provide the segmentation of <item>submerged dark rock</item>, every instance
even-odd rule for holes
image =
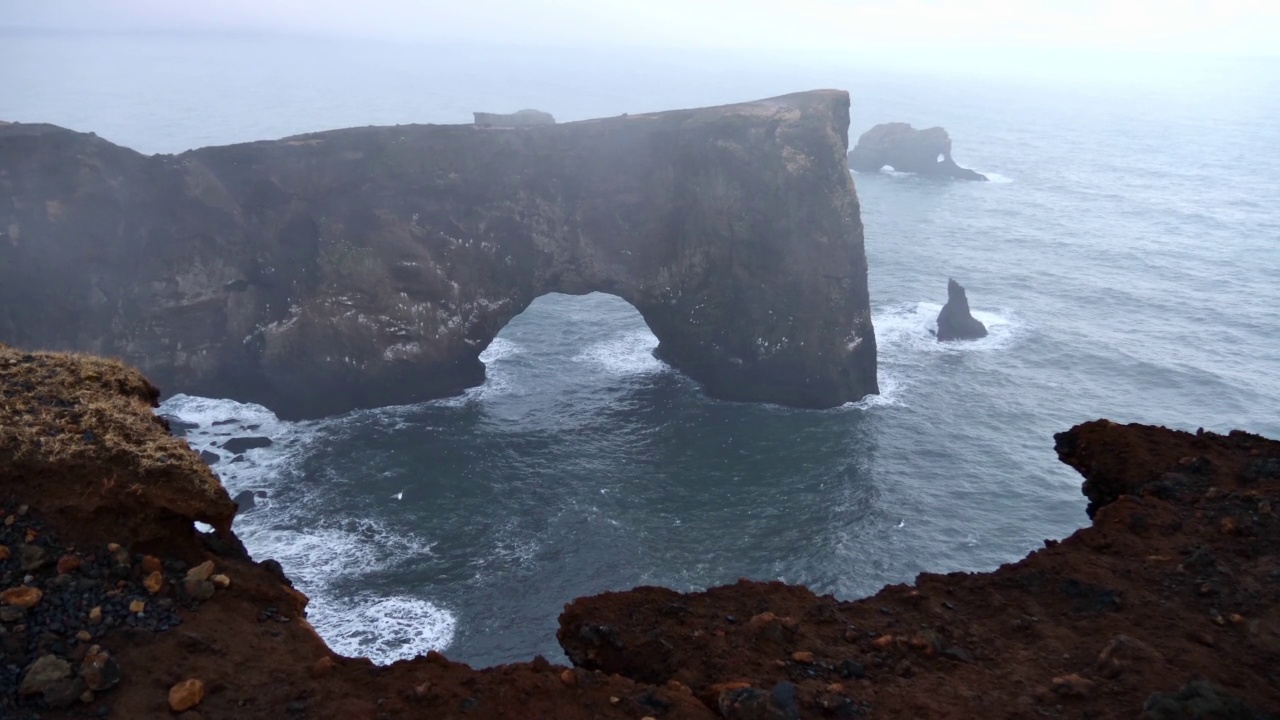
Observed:
[[[239,454],[248,450],[262,448],[271,446],[273,442],[270,438],[258,436],[254,437],[244,437],[231,439],[222,445],[222,448],[228,452],[235,454]]]
[[[855,147],[849,154],[849,167],[859,172],[878,172],[887,165],[900,172],[911,172],[922,176],[987,181],[987,177],[974,171],[957,165],[951,157],[951,140],[946,130],[940,127],[917,130],[907,123],[887,123],[877,125],[861,135]]]
[[[953,279],[948,280],[948,300],[937,317],[937,340],[942,341],[980,339],[987,336],[988,332],[984,324],[972,316],[970,310],[965,289]]]
[[[545,293],[611,292],[635,306],[659,341],[658,355],[720,398],[808,407],[834,407],[878,391],[859,206],[846,162],[849,96],[826,89],[743,104],[494,131],[472,125],[361,127],[147,158],[94,136],[43,124],[0,125],[0,342],[30,347],[93,350],[138,365],[165,390],[262,403],[286,418],[315,417],[363,407],[408,403],[454,394],[485,380],[480,354],[508,321]]]
[[[244,490],[233,497],[233,501],[237,505],[238,511],[242,513],[254,507],[256,503],[256,496],[254,491],[250,490]]]
[[[197,423],[185,420],[173,415],[167,414],[159,414],[158,417],[162,419],[167,425],[171,434],[175,437],[185,437],[188,430],[197,429],[201,426]]]

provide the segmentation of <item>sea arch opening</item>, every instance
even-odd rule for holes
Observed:
[[[549,399],[603,400],[610,395],[631,386],[634,381],[659,373],[677,371],[658,357],[659,340],[639,310],[620,296],[604,292],[595,291],[582,294],[551,292],[539,296],[502,328],[478,358],[485,364],[486,380],[481,392],[517,396],[535,403]]]

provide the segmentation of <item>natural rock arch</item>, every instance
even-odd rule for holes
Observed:
[[[79,349],[122,356],[168,389],[262,402],[285,417],[317,416],[359,407],[411,402],[452,394],[484,381],[479,355],[506,323],[542,294],[607,292],[635,306],[660,342],[659,355],[720,398],[829,408],[878,391],[859,207],[846,162],[849,99],[843,91],[816,91],[745,104],[533,127],[413,126],[355,128],[149,158],[90,136],[44,125],[0,126],[0,166],[8,170],[0,197],[0,307],[0,340],[26,346]]]

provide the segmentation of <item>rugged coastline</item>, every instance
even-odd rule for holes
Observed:
[[[113,361],[2,348],[0,357],[0,498],[9,545],[0,566],[1,590],[28,587],[42,596],[28,607],[8,602],[3,626],[5,717],[171,717],[170,690],[186,680],[200,680],[203,696],[186,717],[281,718],[509,717],[750,718],[841,717],[1269,717],[1280,708],[1280,592],[1279,443],[1238,431],[1227,436],[1094,421],[1058,435],[1057,453],[1083,474],[1093,525],[992,573],[928,575],[853,603],[814,595],[802,587],[748,581],[689,595],[651,587],[574,600],[561,617],[560,639],[576,668],[559,667],[540,660],[477,671],[436,654],[383,667],[333,655],[305,621],[305,598],[291,588],[276,564],[250,560],[234,537],[234,505],[207,466],[151,412],[159,391],[139,374]],[[66,673],[52,660],[54,690],[100,690],[72,697],[15,694],[33,664],[49,654],[68,663]],[[110,623],[77,618],[75,600],[59,600],[68,585],[92,594],[104,579],[96,568],[107,568]],[[107,684],[93,662],[106,653],[119,676]],[[47,561],[22,569],[27,546],[40,548]],[[134,600],[154,607],[129,623]],[[49,699],[72,702],[62,710],[46,709]],[[195,520],[214,526],[209,536],[194,530]]]

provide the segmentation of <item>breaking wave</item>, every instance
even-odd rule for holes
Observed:
[[[344,417],[296,423],[282,421],[261,405],[177,394],[162,404],[158,412],[199,425],[186,431],[192,449],[214,453],[220,460],[212,467],[232,496],[247,490],[258,494],[254,506],[236,517],[235,530],[255,559],[278,559],[297,588],[311,598],[307,618],[335,652],[385,663],[448,647],[456,630],[456,615],[424,599],[361,589],[370,575],[431,555],[431,544],[422,538],[396,531],[379,521],[357,516],[334,507],[323,486],[300,482],[295,468],[300,459],[328,426],[345,422]],[[272,439],[272,445],[233,455],[220,447],[229,438],[258,435]]]

